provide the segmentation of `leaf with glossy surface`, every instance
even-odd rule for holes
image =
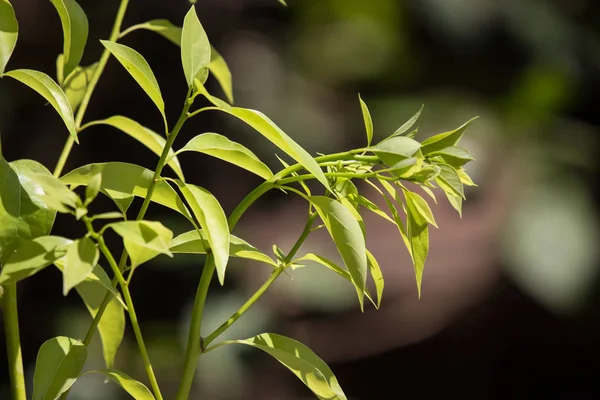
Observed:
[[[144,145],[155,154],[160,157],[164,148],[166,141],[163,137],[151,130],[143,126],[137,122],[125,116],[113,116],[104,120],[94,121],[88,124],[88,126],[99,125],[108,125],[120,130]],[[170,149],[168,155],[169,160],[167,164],[175,173],[180,180],[185,180],[179,161],[172,149]]]
[[[61,21],[63,32],[63,66],[62,70],[63,74],[59,78],[59,82],[62,82],[64,77],[68,76],[74,70],[81,60],[88,36],[88,21],[85,13],[75,0],[50,0],[58,12]]]
[[[227,162],[231,163],[256,174],[266,180],[270,179],[273,175],[270,169],[251,151],[241,144],[231,141],[225,136],[214,133],[204,133],[193,138],[181,149],[175,153],[178,154],[188,151],[192,151],[206,154],[220,159]]]
[[[112,229],[123,238],[124,245],[131,259],[133,268],[155,257],[160,254],[165,254],[172,258],[172,254],[169,249],[169,243],[171,242],[173,235],[172,231],[167,228],[159,222],[147,221],[121,221],[123,222],[112,223],[104,227]]]
[[[79,143],[76,130],[72,108],[66,95],[55,81],[47,75],[39,71],[23,69],[8,71],[4,76],[8,76],[21,82],[37,92],[49,102],[62,118],[67,129],[76,142]]]
[[[4,72],[7,64],[16,44],[18,36],[18,22],[16,18],[14,10],[11,4],[8,0],[0,0],[0,77]]]
[[[102,174],[101,191],[114,200],[124,214],[133,196],[145,198],[148,190],[153,181],[154,172],[138,165],[119,162],[104,163],[91,164],[78,168],[61,177],[61,181],[74,187],[82,185],[88,185],[93,176],[97,174]],[[176,192],[167,182],[160,180],[155,185],[152,201],[179,212],[189,220],[193,219]],[[128,202],[123,204],[123,200]]]
[[[478,118],[476,117],[468,121],[464,124],[455,130],[435,135],[423,141],[421,150],[424,155],[426,155],[432,152],[439,151],[451,146],[456,146],[462,137],[463,133],[471,122]]]
[[[390,167],[408,158],[415,156],[421,147],[421,144],[415,140],[404,136],[397,136],[384,141],[383,141],[368,149],[375,153],[380,159],[380,160]]]
[[[66,254],[67,248],[71,245],[72,241],[63,237],[53,236],[42,236],[27,241],[21,242],[14,252],[11,253],[0,272],[0,284],[5,284],[14,283],[33,275],[62,257]]]
[[[211,47],[207,36],[199,20],[193,4],[184,19],[181,37],[181,56],[184,73],[188,86],[192,87],[195,77],[196,79],[203,68],[208,68],[211,60]]]
[[[42,165],[33,161],[23,160],[9,164],[4,158],[0,157],[0,208],[0,263],[4,264],[12,255],[15,249],[21,244],[37,237],[49,234],[55,219],[56,212],[48,207],[35,196],[42,190],[39,184],[28,179],[26,174],[32,171],[37,173],[46,169]]]
[[[367,260],[365,243],[365,239],[360,225],[350,210],[338,201],[324,196],[311,196],[309,199],[311,203],[316,209],[335,243],[338,250],[351,276],[359,298],[360,305],[362,310],[364,306],[364,297],[366,285],[367,269]]]
[[[200,225],[204,231],[214,257],[218,277],[222,286],[224,283],[224,278],[230,250],[230,233],[226,215],[217,199],[206,189],[179,181],[177,181],[178,186],[185,198]]]
[[[415,115],[414,115],[406,122],[395,131],[390,137],[398,136],[403,134],[409,131],[417,121],[421,114],[424,107],[424,105],[422,105]]]
[[[117,384],[136,400],[154,400],[154,397],[147,387],[140,382],[132,378],[126,374],[118,370],[110,369],[105,370],[92,370],[85,373],[99,373],[110,379]]]
[[[334,399],[345,400],[347,399],[334,374],[324,361],[321,359],[306,346],[296,340],[275,334],[266,333],[244,340],[232,340],[227,343],[232,343],[248,345],[259,349],[267,353],[273,357],[286,367],[300,379],[319,399]]]
[[[146,93],[164,116],[165,107],[161,92],[157,81],[149,65],[142,55],[136,51],[124,45],[109,41],[101,40],[101,42],[123,66]]]
[[[67,251],[64,264],[63,277],[63,295],[67,295],[70,289],[84,281],[86,277],[90,274],[96,265],[99,259],[99,252],[97,246],[90,238],[87,237],[82,239],[76,240],[70,245]]]
[[[77,194],[71,191],[58,179],[51,174],[47,169],[36,162],[31,160],[17,160],[10,164],[19,171],[21,181],[35,186],[35,193],[31,196],[35,203],[41,204],[45,207],[64,213],[70,213],[81,203]]]
[[[203,230],[192,230],[179,235],[172,240],[170,244],[170,249],[172,253],[195,254],[207,254],[207,249],[211,248]],[[230,244],[229,253],[230,257],[244,258],[266,263],[274,267],[278,265],[268,256],[244,240],[234,235],[230,235]]]
[[[327,190],[331,191],[329,184],[321,168],[311,155],[297,143],[286,134],[272,121],[267,116],[256,110],[234,107],[229,110],[220,109],[242,120],[256,130],[301,165],[309,172],[314,175],[316,179],[324,185]]]
[[[362,99],[360,95],[359,96],[359,100],[366,131],[367,141],[367,146],[370,146],[371,143],[373,138],[373,124],[371,116],[368,108],[366,104]]]
[[[38,353],[36,363],[33,381],[33,400],[52,400],[56,399],[73,385],[80,373],[85,363],[87,356],[87,349],[80,341],[69,337],[60,336],[48,340],[42,344]]]

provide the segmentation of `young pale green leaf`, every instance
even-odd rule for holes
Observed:
[[[110,369],[105,370],[95,370],[85,372],[87,373],[99,373],[110,379],[126,391],[134,400],[154,400],[155,398],[150,391],[145,385],[122,372],[118,370]]]
[[[23,160],[9,164],[5,159],[0,156],[0,207],[0,263],[5,264],[17,247],[21,244],[37,237],[49,234],[55,219],[56,211],[49,208],[37,198],[36,194],[42,190],[38,183],[28,179],[26,175],[30,172],[39,172],[45,170],[43,166],[33,161]]]
[[[346,400],[347,399],[334,374],[324,361],[315,354],[306,346],[296,340],[275,334],[266,333],[244,340],[234,340],[227,342],[248,345],[260,349],[273,357],[286,367],[293,373],[321,400],[330,399]]]
[[[69,337],[60,336],[48,340],[42,344],[38,353],[36,363],[33,381],[33,400],[53,400],[57,398],[71,387],[78,377],[85,363],[87,356],[87,349],[80,341]]]
[[[67,248],[71,245],[72,241],[63,237],[53,236],[42,236],[27,241],[21,242],[14,252],[11,253],[0,272],[0,284],[5,284],[14,283],[33,275],[62,257],[66,254]]]
[[[181,149],[175,153],[178,154],[188,151],[192,151],[206,154],[220,159],[238,166],[251,172],[267,180],[274,176],[270,169],[251,151],[241,144],[231,141],[225,136],[214,133],[204,133],[193,138]]]
[[[358,204],[362,206],[384,219],[394,224],[396,222],[391,218],[375,204],[371,201],[365,197],[361,195],[355,195],[350,197],[355,198]]]
[[[424,105],[422,105],[415,115],[414,115],[406,122],[395,131],[390,137],[393,137],[401,135],[409,131],[414,125],[417,121],[421,114],[424,107]],[[387,138],[383,140],[386,140],[390,138]]]
[[[380,266],[378,262],[371,252],[367,250],[367,255],[369,271],[371,277],[375,285],[376,290],[377,300],[375,306],[378,310],[380,308],[384,287],[384,280],[382,272]]]
[[[87,186],[95,174],[102,174],[101,191],[114,200],[124,214],[134,195],[144,199],[152,182],[154,173],[146,168],[133,164],[117,162],[90,164],[76,169],[61,177],[61,181],[74,187],[82,185]],[[156,183],[152,198],[152,201],[179,212],[189,220],[193,219],[178,195],[169,184],[161,180]]]
[[[438,227],[436,223],[432,212],[427,202],[418,194],[409,190],[402,188],[406,201],[406,205],[413,215],[415,219],[419,224],[428,223],[436,227]]]
[[[62,118],[67,129],[76,142],[79,143],[78,141],[72,108],[66,95],[55,81],[47,75],[42,72],[25,69],[19,69],[7,72],[3,75],[11,77],[21,82],[37,92],[49,102]]]
[[[64,77],[68,76],[74,70],[81,60],[88,36],[88,21],[85,13],[75,0],[50,0],[58,12],[61,21],[63,32],[63,61],[62,76],[59,77],[59,82],[62,82]]]
[[[449,191],[444,191],[444,193],[449,202],[452,206],[459,214],[459,215],[462,219],[462,208],[463,198]]]
[[[86,198],[85,203],[86,205],[92,202],[97,196],[100,191],[101,187],[102,175],[98,174],[91,178],[85,192],[85,196]]]
[[[154,153],[160,157],[166,141],[163,137],[151,130],[143,126],[137,122],[125,116],[113,116],[104,120],[94,121],[88,124],[88,126],[99,125],[108,125],[120,130],[141,143]],[[175,173],[180,180],[185,180],[179,161],[171,148],[168,154],[169,160],[167,164]]]
[[[101,42],[111,53],[121,63],[134,79],[146,93],[154,103],[164,116],[165,107],[161,92],[157,81],[150,67],[144,57],[136,51],[124,45],[106,40],[101,40]]]
[[[467,173],[463,168],[458,168],[456,171],[463,185],[472,186],[477,186],[477,184],[475,184]]]
[[[203,82],[196,77],[194,80],[194,87],[195,93],[200,93],[210,102],[216,107],[223,110],[231,111],[231,105],[226,102],[210,94],[205,87]]]
[[[66,296],[71,289],[85,280],[95,267],[99,259],[99,252],[97,246],[88,236],[84,238],[74,241],[68,248],[65,259],[63,274],[63,294]]]
[[[221,284],[224,285],[224,278],[230,250],[230,234],[226,215],[217,199],[206,189],[179,181],[176,181],[181,191],[200,225],[204,231],[214,257],[218,277]]]
[[[421,169],[410,176],[411,180],[416,182],[423,183],[433,180],[438,176],[441,170],[437,165],[425,164]]]
[[[366,130],[367,142],[367,146],[370,146],[373,138],[373,124],[371,116],[368,108],[365,102],[364,102],[359,93],[359,100],[363,117],[364,122]]]
[[[172,239],[174,233],[159,222],[145,221],[123,221],[106,225],[104,229],[111,228],[123,238],[125,247],[131,258],[133,267],[134,267],[160,254],[165,254],[172,258],[172,254],[169,249],[169,244]]]
[[[230,70],[224,58],[218,53],[214,47],[211,47],[211,60],[209,66],[210,73],[215,77],[222,89],[228,100],[230,104],[233,104],[234,100],[233,94],[232,77]]]
[[[445,164],[437,164],[440,168],[440,173],[435,179],[440,188],[446,193],[452,194],[455,196],[459,196],[464,199],[464,188],[461,181],[459,176],[455,168],[449,165]]]
[[[180,46],[181,42],[181,34],[182,30],[180,27],[176,26],[166,19],[154,19],[141,24],[136,25],[132,28],[149,30],[157,33],[169,40],[178,46]]]
[[[421,144],[413,139],[402,136],[397,136],[384,141],[383,141],[368,149],[372,151],[387,165],[391,166],[416,155],[420,148]]]
[[[309,172],[314,175],[316,179],[324,185],[327,190],[331,191],[328,181],[320,167],[311,155],[297,143],[286,134],[272,121],[267,116],[256,110],[234,107],[229,110],[222,110],[242,120],[256,130],[292,158],[300,164]]]
[[[398,202],[398,198],[397,193],[393,186],[384,180],[379,180],[381,184],[387,192],[387,194],[382,191],[374,184],[369,181],[367,181],[371,186],[377,190],[384,199],[390,211],[401,236],[406,247],[412,258],[412,249],[410,245],[404,224],[400,217],[399,213],[397,209],[392,200],[393,199]]]
[[[435,195],[431,189],[429,187],[425,186],[421,186],[421,188],[437,205],[437,199]]]
[[[197,254],[206,254],[208,249],[210,249],[210,245],[205,235],[203,230],[192,230],[179,235],[172,240],[170,244],[170,249],[172,253]],[[266,263],[274,267],[278,266],[270,257],[242,239],[230,234],[230,248],[229,257],[244,258]]]
[[[98,66],[98,62],[85,67],[77,66],[64,80],[61,85],[74,113],[81,103],[88,86]],[[62,73],[62,69],[63,57],[61,53],[57,59],[57,69],[59,77]]]
[[[423,160],[415,157],[410,157],[408,158],[402,159],[389,167],[387,170],[394,175],[401,178],[406,178],[411,177],[416,174],[421,170],[423,164]],[[397,156],[393,156],[394,158],[390,158],[390,162],[391,161]]]
[[[412,251],[410,253],[412,257],[416,280],[419,299],[421,295],[421,285],[424,267],[429,248],[429,236],[427,223],[422,221],[422,218],[414,208],[409,205],[407,208],[407,228],[406,230]]]
[[[330,198],[322,196],[310,196],[309,200],[319,214],[336,245],[341,256],[351,276],[359,298],[361,309],[363,309],[364,297],[366,285],[367,269],[367,260],[365,242],[365,238],[360,224],[356,219],[352,212],[340,202]]]
[[[181,37],[181,56],[184,73],[189,88],[193,86],[194,78],[198,78],[199,74],[203,68],[208,68],[211,60],[211,47],[207,36],[199,20],[193,4],[184,19]]]
[[[423,154],[426,155],[433,152],[442,150],[448,147],[457,145],[461,138],[468,125],[478,117],[475,117],[468,121],[464,124],[455,130],[435,135],[423,141],[421,149]]]
[[[125,217],[122,213],[118,212],[105,212],[107,213],[102,213],[95,215],[91,217],[91,220],[104,219],[124,219]]]
[[[440,157],[444,163],[448,164],[456,168],[462,167],[469,162],[476,160],[469,151],[461,147],[454,146],[450,146],[438,151],[432,152],[428,154],[428,157]]]
[[[16,44],[18,35],[18,24],[13,7],[8,0],[0,0],[0,77],[4,72],[7,64]]]

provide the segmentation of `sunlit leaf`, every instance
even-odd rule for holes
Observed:
[[[74,70],[81,60],[88,36],[88,21],[84,11],[75,0],[50,0],[58,12],[61,21],[63,32],[63,61],[62,76],[58,77],[60,83]]]
[[[67,129],[76,142],[79,144],[76,130],[72,108],[66,95],[55,81],[47,75],[39,71],[24,69],[19,69],[7,72],[3,75],[11,77],[21,82],[37,92],[48,101],[61,117]]]
[[[456,170],[452,166],[445,164],[438,164],[441,170],[439,174],[436,178],[436,182],[439,186],[444,192],[448,193],[464,198],[464,188],[462,184],[461,180]]]
[[[407,189],[403,188],[403,192],[405,196],[407,206],[411,211],[415,219],[419,224],[428,223],[438,228],[433,215],[433,214],[427,202],[418,194]]]
[[[373,281],[375,285],[376,291],[376,308],[379,309],[381,303],[384,287],[384,280],[382,272],[380,266],[378,262],[371,252],[367,250],[367,256],[368,262],[369,272]]]
[[[35,196],[42,190],[37,183],[27,179],[26,174],[30,172],[40,172],[46,169],[42,165],[32,161],[23,160],[9,164],[4,158],[0,157],[0,208],[0,263],[4,264],[12,255],[15,249],[21,244],[37,237],[49,234],[53,224],[56,212],[45,205]]]
[[[85,67],[77,66],[63,81],[61,85],[67,97],[73,111],[75,112],[81,103],[88,86],[98,66],[98,62]],[[59,74],[61,74],[63,56],[61,53],[57,60],[57,67]]]
[[[365,243],[365,239],[360,225],[350,210],[338,201],[324,196],[312,196],[308,198],[319,214],[336,245],[341,256],[351,276],[356,289],[361,307],[363,310],[364,297],[367,273],[367,260]]]
[[[88,185],[93,176],[97,174],[102,174],[101,191],[114,200],[120,207],[124,214],[134,195],[144,199],[153,180],[154,173],[146,168],[133,164],[118,162],[105,163],[91,164],[78,168],[61,177],[62,182],[73,186]],[[153,194],[152,201],[179,212],[188,219],[192,219],[191,215],[173,188],[163,180],[156,182]],[[125,206],[117,201],[128,201]]]
[[[467,173],[463,168],[458,168],[456,171],[463,185],[472,186],[477,186],[477,184],[475,184]]]
[[[97,246],[91,239],[86,237],[82,239],[76,240],[70,245],[67,251],[64,264],[63,277],[63,294],[66,296],[70,289],[82,282],[92,271],[99,259],[99,252]]]
[[[210,247],[203,231],[192,230],[184,233],[174,238],[170,244],[171,253],[205,254]],[[276,267],[277,265],[270,257],[242,239],[230,234],[230,248],[229,253],[230,257],[244,258],[266,263]]]
[[[85,373],[99,373],[110,379],[122,388],[132,397],[136,400],[154,400],[154,397],[147,387],[140,382],[132,378],[119,370],[110,369],[106,370],[92,370]]]
[[[94,121],[88,124],[88,126],[99,125],[108,125],[120,130],[141,143],[154,153],[160,157],[164,148],[166,141],[163,137],[151,130],[143,126],[137,122],[125,116],[113,116],[104,120]],[[172,149],[170,149],[168,154],[169,160],[167,164],[174,171],[178,178],[185,180],[180,164]]]
[[[422,217],[418,214],[414,208],[409,205],[407,208],[407,223],[406,230],[412,251],[410,252],[412,257],[416,280],[419,299],[421,294],[421,285],[424,267],[429,248],[429,239],[428,226],[427,222],[422,221]]]
[[[439,151],[451,146],[456,146],[460,140],[464,132],[470,123],[478,118],[476,117],[468,121],[464,124],[458,128],[452,131],[447,132],[438,134],[427,139],[423,141],[421,149],[423,154],[426,155],[435,151]]]
[[[359,95],[359,100],[362,112],[364,122],[366,131],[367,141],[367,146],[370,146],[373,138],[373,124],[371,116],[368,108],[366,104]]]
[[[388,214],[382,211],[378,206],[368,199],[361,195],[356,195],[355,197],[358,204],[366,208],[374,213],[379,216],[390,222],[395,224],[395,221],[391,218],[390,218]]]
[[[320,400],[331,399],[346,400],[346,397],[337,380],[333,373],[326,363],[315,354],[306,346],[296,340],[275,334],[266,333],[244,340],[236,340],[227,342],[248,345],[257,348],[269,354],[295,374]]]
[[[181,28],[172,24],[169,20],[165,19],[154,19],[141,24],[135,25],[135,29],[146,29],[157,33],[169,40],[178,46],[181,44]]]
[[[42,236],[27,241],[23,241],[16,247],[15,251],[11,253],[0,272],[0,284],[14,283],[33,275],[51,264],[65,255],[72,241],[63,237],[53,236]]]
[[[7,0],[0,0],[0,77],[4,72],[7,64],[16,44],[18,35],[18,23],[11,3]]]
[[[179,181],[177,181],[178,186],[192,210],[200,225],[204,231],[214,257],[218,277],[221,284],[224,284],[224,278],[230,250],[229,229],[226,215],[217,199],[209,192],[206,189]]]
[[[209,65],[209,69],[212,75],[216,78],[228,100],[231,105],[234,101],[233,95],[232,76],[229,68],[226,62],[222,56],[212,46],[211,51],[211,60]]]
[[[211,47],[207,36],[199,20],[194,6],[192,6],[186,15],[184,20],[181,37],[181,56],[184,73],[188,86],[192,87],[195,77],[196,79],[203,68],[208,68],[211,60]]]
[[[33,400],[51,400],[56,399],[73,385],[80,373],[85,363],[87,356],[87,348],[78,340],[62,336],[59,336],[48,340],[42,344],[38,353],[36,363],[33,381]]]
[[[203,153],[221,159],[254,173],[266,180],[270,179],[273,175],[270,169],[251,151],[241,144],[231,141],[227,137],[214,133],[204,133],[193,138],[181,149],[175,153],[178,154],[187,151],[191,151]]]
[[[442,159],[444,163],[451,165],[455,168],[459,168],[471,161],[474,161],[475,159],[468,150],[461,147],[454,146],[450,146],[441,150],[429,153],[427,157],[438,157]]]
[[[421,106],[421,107],[414,116],[413,116],[406,122],[395,131],[390,137],[398,136],[403,134],[409,131],[417,121],[421,114],[424,107],[424,105]],[[388,139],[383,139],[386,140]]]
[[[384,141],[383,141],[372,147],[369,150],[373,151],[386,165],[391,166],[413,156],[419,151],[421,144],[413,139],[403,136],[397,136]]]
[[[160,254],[165,254],[172,257],[172,254],[168,248],[174,234],[167,228],[159,222],[145,221],[122,221],[107,225],[123,238],[124,244],[132,263],[132,267],[136,267]]]
[[[144,57],[136,51],[124,45],[106,40],[101,40],[101,42],[125,68],[156,105],[160,112],[164,115],[165,107],[161,92],[157,81],[150,67]]]
[[[230,111],[232,107],[228,103],[210,94],[205,87],[202,81],[197,78],[194,78],[194,90],[198,93],[202,94],[207,100],[220,109]]]

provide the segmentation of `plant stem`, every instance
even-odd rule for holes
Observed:
[[[130,319],[136,339],[144,364],[152,389],[157,400],[161,400],[163,399],[153,370],[143,338],[129,289],[118,265],[106,245],[102,236],[98,236],[97,242],[100,250],[106,258],[116,277],[122,290],[125,303],[127,306]]]
[[[10,382],[12,395],[14,400],[26,400],[26,392],[24,376],[21,349],[18,320],[17,297],[17,288],[16,283],[3,285],[4,291],[2,300],[3,322],[5,330],[5,334],[7,350],[7,355],[9,366]]]
[[[102,54],[95,71],[87,87],[78,110],[75,117],[75,126],[78,131],[86,111],[93,92],[102,74],[110,55],[109,51],[105,49]],[[121,0],[121,2],[108,40],[112,41],[116,41],[118,38],[123,20],[128,6],[129,0]],[[73,136],[69,135],[59,158],[53,174],[55,177],[59,177],[65,165],[73,146],[74,142]]]

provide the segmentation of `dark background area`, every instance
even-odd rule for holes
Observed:
[[[462,221],[441,206],[433,211],[446,223],[436,231],[425,274],[423,298],[417,302],[411,268],[398,235],[372,225],[370,240],[390,271],[381,311],[360,316],[353,297],[325,272],[298,279],[261,301],[232,334],[247,337],[265,331],[288,333],[308,344],[329,363],[350,399],[408,398],[600,398],[600,299],[598,293],[598,151],[600,84],[600,3],[589,0],[316,0],[290,1],[286,9],[273,0],[204,0],[197,3],[198,14],[212,42],[228,62],[233,74],[236,105],[261,110],[312,153],[337,151],[363,145],[364,132],[357,93],[367,102],[373,115],[377,140],[392,132],[424,104],[419,138],[454,128],[476,114],[481,117],[467,132],[465,146],[473,145],[477,161],[472,174],[479,186],[469,193]],[[152,359],[167,398],[175,392],[182,361],[185,326],[202,267],[202,258],[160,258],[140,270],[132,290]],[[278,362],[253,352],[223,349],[201,366],[193,399],[299,399],[312,397]],[[53,169],[67,135],[56,112],[35,93],[12,79],[0,79],[0,133],[6,159],[33,158]],[[60,272],[51,267],[18,285],[24,363],[31,377],[38,347],[55,334],[82,336],[91,320],[75,294],[62,298]],[[13,1],[20,27],[19,40],[8,69],[31,68],[55,75],[55,61],[62,48],[61,24],[51,3],[41,0]],[[85,121],[123,114],[160,133],[163,124],[149,99],[115,60],[110,60],[91,101]],[[149,62],[161,86],[170,126],[175,122],[186,91],[178,48],[154,33],[139,30],[122,41],[140,52]],[[265,251],[297,234],[305,208],[273,193],[256,205],[239,230]],[[92,162],[125,161],[153,168],[158,158],[132,139],[104,126],[83,131],[64,171]],[[180,159],[188,180],[214,192],[228,213],[260,180],[214,159],[185,154]],[[203,113],[184,127],[176,147],[202,132],[218,132],[246,145],[276,169],[275,148],[246,127],[219,114]],[[263,279],[251,266],[236,265],[224,289],[215,284],[210,320],[223,321]],[[91,26],[83,66],[98,60],[102,49],[98,39],[107,38],[119,1],[81,1]],[[132,0],[123,27],[161,17],[181,26],[189,2]],[[75,385],[70,398],[86,400],[117,398],[122,394],[91,378]],[[145,381],[130,327],[116,366]],[[75,238],[84,230],[73,218],[59,215],[54,233]],[[160,219],[177,233],[187,229],[163,209],[154,206],[146,219]],[[0,362],[0,399],[8,398],[7,366]],[[91,366],[101,366],[99,343],[93,342]],[[209,79],[209,91],[223,98],[215,81]],[[111,207],[104,200],[97,207]]]

